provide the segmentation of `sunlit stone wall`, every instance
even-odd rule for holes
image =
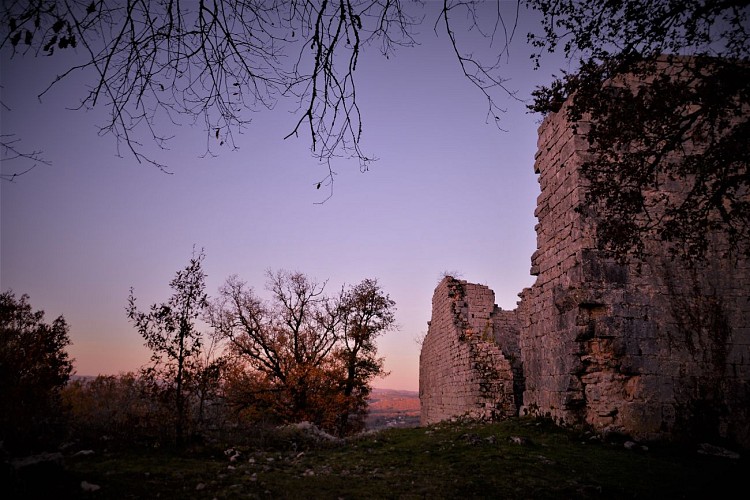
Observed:
[[[428,424],[455,417],[466,416],[483,419],[493,419],[517,415],[517,406],[514,394],[514,379],[512,365],[494,341],[494,313],[498,309],[494,302],[494,294],[489,288],[446,277],[438,284],[433,297],[433,313],[422,348],[420,359],[420,379],[421,423]]]

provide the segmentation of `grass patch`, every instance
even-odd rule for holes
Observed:
[[[625,448],[622,443],[604,443],[536,420],[514,419],[494,424],[456,423],[404,429],[390,429],[353,438],[341,443],[321,442],[316,445],[293,436],[270,447],[237,447],[240,453],[233,462],[221,447],[197,447],[179,452],[164,449],[97,451],[92,455],[66,458],[65,467],[73,498],[203,498],[346,499],[415,498],[608,498],[717,498],[738,486],[749,468],[747,458],[730,459],[698,454],[695,448],[660,446]],[[83,492],[78,485],[83,481],[100,486],[96,492]]]

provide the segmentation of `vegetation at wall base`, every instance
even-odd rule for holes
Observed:
[[[661,444],[626,446],[623,441],[601,440],[555,427],[551,422],[521,418],[495,423],[454,422],[422,427],[383,430],[336,441],[307,439],[304,433],[281,432],[231,447],[217,443],[190,446],[179,451],[168,448],[106,450],[106,444],[88,454],[66,453],[64,471],[56,497],[81,498],[493,498],[716,498],[737,488],[749,466],[747,457],[729,458],[699,454],[696,448]],[[30,481],[25,484],[16,482],[18,497],[33,497],[35,487],[55,487],[46,481]]]

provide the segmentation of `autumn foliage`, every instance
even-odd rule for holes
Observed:
[[[0,417],[1,447],[22,453],[47,447],[66,439],[87,443],[105,441],[111,444],[180,445],[271,426],[307,421],[332,434],[344,435],[363,430],[373,378],[385,375],[382,358],[377,356],[376,338],[394,328],[395,304],[372,278],[353,286],[344,286],[335,294],[325,294],[325,283],[320,283],[299,272],[268,271],[266,287],[270,298],[263,298],[237,276],[227,279],[213,300],[205,291],[204,252],[194,253],[187,266],[176,273],[170,284],[174,294],[165,302],[139,309],[132,289],[126,307],[126,314],[153,354],[150,362],[135,372],[69,379],[74,367],[65,350],[69,344],[68,327],[62,315],[51,324],[44,323],[44,311],[33,312],[26,295],[17,300],[11,291],[0,295],[0,396],[7,405]]]
[[[393,328],[395,304],[380,288],[376,280],[365,280],[356,286],[341,289],[336,295],[324,295],[324,284],[320,284],[301,273],[282,271],[275,273],[268,271],[267,287],[272,299],[264,300],[236,276],[227,280],[210,309],[210,320],[216,335],[226,343],[234,361],[233,376],[228,379],[228,391],[239,408],[251,414],[261,408],[263,418],[272,418],[282,422],[309,421],[329,431],[342,435],[359,430],[363,427],[371,380],[384,374],[383,360],[377,357],[375,341],[379,335]]]

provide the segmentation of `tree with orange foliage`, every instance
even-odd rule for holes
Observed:
[[[236,277],[230,277],[221,288],[219,296],[210,309],[210,320],[218,336],[226,340],[235,356],[244,366],[230,392],[235,402],[245,409],[254,409],[283,423],[309,421],[327,430],[342,434],[361,428],[371,379],[384,374],[382,358],[377,358],[376,337],[393,328],[395,304],[380,288],[375,280],[366,280],[357,286],[342,290],[337,296],[324,296],[325,283],[319,283],[298,272],[268,272],[267,288],[271,295],[271,301],[261,300],[247,285]]]

